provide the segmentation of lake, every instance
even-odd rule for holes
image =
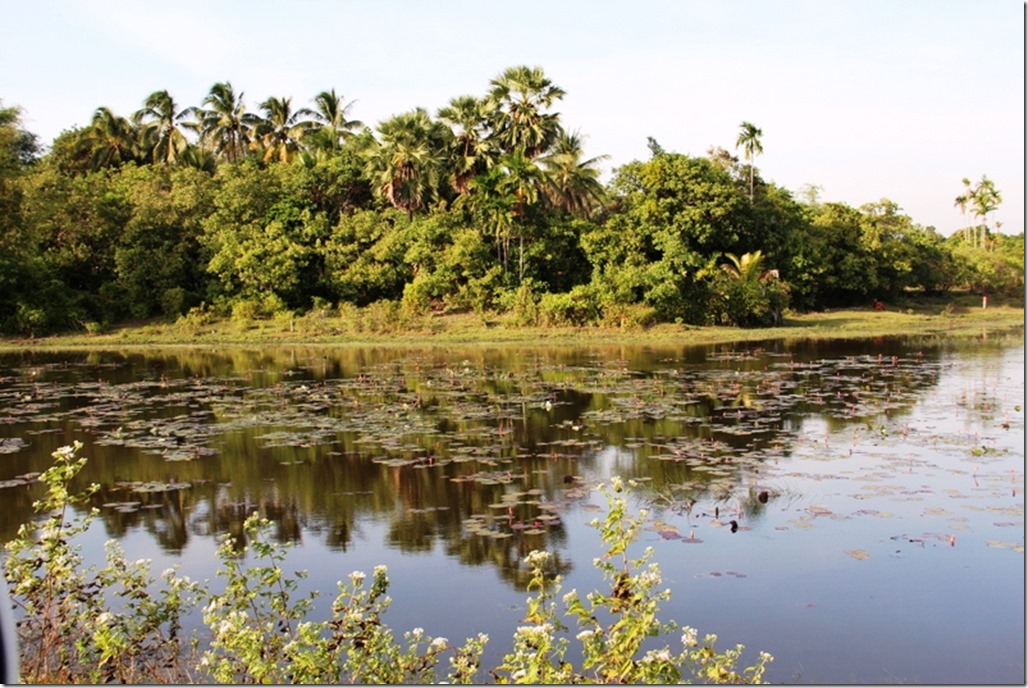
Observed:
[[[534,548],[554,552],[566,589],[592,590],[601,580],[591,561],[601,552],[598,533],[587,524],[604,510],[595,486],[615,475],[637,481],[632,503],[649,511],[642,544],[652,546],[672,596],[660,615],[718,636],[721,649],[743,643],[750,662],[761,649],[775,655],[765,680],[790,683],[1025,683],[1024,344],[1022,330],[957,339],[935,337],[781,341],[711,346],[557,346],[204,348],[113,351],[33,351],[0,354],[0,538],[11,540],[41,492],[32,476],[48,466],[51,452],[78,439],[88,460],[79,486],[98,482],[101,516],[82,544],[99,562],[105,539],[120,539],[129,559],[151,558],[155,574],[175,563],[190,577],[215,580],[217,543],[256,509],[276,522],[275,538],[292,544],[288,567],[307,571],[325,609],[350,571],[389,566],[393,604],[386,619],[397,632],[417,626],[455,642],[482,631],[491,637],[483,667],[498,665],[525,610],[527,571],[520,562]]]

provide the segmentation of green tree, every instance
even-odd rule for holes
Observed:
[[[644,303],[656,310],[658,317],[668,320],[680,318],[688,322],[703,323],[707,316],[706,304],[710,294],[708,280],[720,255],[748,245],[749,206],[728,172],[707,159],[666,152],[643,162],[634,162],[619,168],[611,187],[611,205],[617,208],[600,228],[582,237],[583,246],[593,267],[593,283],[608,304]]]
[[[201,242],[210,257],[207,268],[216,281],[216,296],[229,302],[243,300],[258,302],[271,300],[273,307],[304,308],[323,281],[323,257],[321,248],[331,231],[325,212],[320,212],[301,191],[305,168],[292,165],[270,165],[264,168],[248,160],[240,164],[220,167],[216,176],[218,186],[213,198],[214,210],[202,220],[203,232]]]
[[[119,195],[124,197],[131,210],[122,232],[115,242],[114,255],[115,291],[123,302],[120,311],[134,318],[148,318],[158,314],[174,318],[200,303],[205,293],[206,259],[200,243],[203,219],[213,212],[212,197],[216,188],[208,175],[189,167],[175,168],[146,166],[141,168],[126,168],[113,181]]]
[[[749,193],[751,203],[754,197],[754,166],[753,162],[756,155],[763,153],[763,147],[760,139],[763,134],[761,129],[757,128],[754,124],[744,121],[740,126],[741,130],[736,142],[736,148],[742,146],[744,157],[749,165],[750,188]]]
[[[490,121],[495,109],[495,104],[488,99],[480,99],[473,96],[466,95],[452,99],[448,105],[437,112],[439,119],[451,127],[453,134],[453,142],[449,164],[453,189],[459,195],[467,193],[471,179],[488,171],[496,161],[499,152],[491,135]]]
[[[452,138],[452,132],[445,124],[432,120],[427,111],[418,108],[383,121],[378,128],[380,141],[364,149],[367,162],[366,173],[376,194],[391,205],[405,211],[411,219],[415,212],[423,210],[440,198],[445,178],[447,156]]]
[[[145,101],[144,107],[133,115],[133,122],[139,128],[140,144],[144,159],[153,163],[175,164],[190,145],[184,131],[195,126],[191,121],[193,108],[180,110],[167,90],[153,92]]]
[[[610,156],[604,155],[583,160],[584,155],[582,138],[577,132],[572,134],[561,132],[553,148],[540,160],[546,172],[546,181],[545,194],[550,204],[556,208],[582,218],[590,218],[598,208],[602,207],[605,196],[605,190],[599,179],[600,171],[596,165]]]
[[[125,163],[140,160],[139,140],[140,136],[138,128],[128,119],[115,114],[106,107],[101,106],[95,111],[90,124],[76,140],[77,151],[89,160],[89,169],[116,168]]]
[[[343,143],[348,141],[354,136],[356,131],[364,127],[362,121],[347,119],[355,101],[345,102],[343,96],[336,93],[335,89],[317,93],[314,99],[315,107],[310,113],[311,119],[319,126],[313,129],[313,133],[317,133],[325,148],[332,151],[338,150]]]
[[[722,310],[721,319],[727,323],[742,327],[760,327],[780,324],[784,309],[788,303],[788,287],[779,280],[779,270],[766,268],[763,254],[760,250],[738,256],[732,253],[724,254],[729,262],[722,264],[723,273],[728,278],[724,280],[715,280],[714,292],[718,295]]]
[[[508,153],[520,150],[530,161],[545,152],[556,142],[561,130],[558,114],[545,111],[564,96],[565,91],[551,82],[540,67],[517,66],[509,68],[491,81],[490,99],[494,105],[493,124],[494,134],[503,150]]]
[[[973,213],[980,221],[980,239],[978,245],[983,249],[987,248],[988,224],[988,218],[989,214],[996,211],[1002,201],[1002,196],[992,180],[983,175],[981,179],[973,189],[970,200]]]
[[[251,113],[247,113],[242,93],[236,94],[231,82],[226,81],[213,84],[203,103],[203,107],[193,110],[198,122],[201,141],[205,147],[229,163],[237,163],[246,156],[251,140],[251,132],[258,118]]]
[[[264,115],[254,123],[254,139],[263,151],[262,158],[264,162],[291,162],[301,149],[301,143],[305,136],[317,125],[311,118],[314,114],[311,110],[304,108],[293,112],[290,97],[269,97],[259,105]]]
[[[954,200],[954,205],[960,209],[965,221],[965,226],[963,231],[966,242],[972,243],[973,239],[972,231],[968,214],[968,210],[972,202],[973,191],[970,179],[966,177],[961,180],[964,186],[964,193],[957,196]]]

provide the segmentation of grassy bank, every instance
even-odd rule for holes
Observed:
[[[398,308],[379,304],[342,314],[332,311],[312,312],[301,316],[285,313],[263,320],[238,320],[209,317],[184,317],[175,322],[148,322],[50,337],[0,340],[0,350],[212,345],[274,346],[279,345],[352,345],[499,344],[568,345],[644,343],[704,344],[775,339],[823,339],[897,335],[975,336],[1024,326],[1024,304],[991,304],[983,310],[979,301],[970,297],[960,300],[922,300],[880,310],[860,308],[788,315],[780,327],[757,329],[726,327],[702,327],[667,323],[650,326],[602,327],[544,327],[520,325],[512,314],[407,314]]]

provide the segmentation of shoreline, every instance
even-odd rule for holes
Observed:
[[[128,325],[97,333],[75,333],[36,338],[0,339],[0,351],[229,346],[248,347],[309,346],[314,347],[409,346],[501,346],[512,345],[555,346],[656,345],[699,345],[791,339],[850,339],[885,336],[978,336],[1024,328],[1024,308],[994,306],[987,309],[967,307],[947,308],[936,311],[849,309],[790,315],[780,327],[753,329],[661,323],[648,327],[621,328],[592,326],[574,327],[517,326],[505,321],[503,314],[484,318],[473,314],[425,315],[403,325],[391,323],[382,331],[363,331],[364,324],[337,317],[294,316],[243,322],[228,319],[199,324],[162,322]]]

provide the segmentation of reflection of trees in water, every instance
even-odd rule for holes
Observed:
[[[600,475],[612,467],[624,477],[642,479],[655,495],[670,495],[676,508],[710,496],[754,519],[767,507],[758,485],[762,461],[789,455],[791,440],[809,417],[821,417],[831,429],[907,412],[925,389],[938,383],[940,348],[886,340],[876,345],[811,341],[750,344],[745,347],[539,349],[477,348],[464,351],[386,348],[183,351],[164,356],[139,353],[33,354],[6,364],[22,371],[0,386],[0,401],[44,393],[55,400],[59,413],[43,408],[15,419],[25,427],[63,429],[42,439],[33,461],[37,471],[48,465],[49,451],[84,431],[107,443],[88,442],[83,454],[91,459],[81,478],[104,485],[96,501],[109,534],[119,538],[135,527],[149,531],[166,551],[179,553],[190,539],[228,533],[241,539],[243,522],[255,509],[276,522],[280,541],[297,541],[314,533],[330,547],[346,550],[363,518],[388,519],[388,544],[404,551],[427,551],[441,541],[449,554],[470,565],[495,564],[503,576],[521,583],[520,559],[534,548],[559,549],[566,537],[559,508],[573,508],[582,478]],[[0,518],[0,530],[12,532],[29,514],[28,490],[14,492]],[[191,461],[164,462],[160,440],[208,450]],[[124,483],[189,484],[188,488],[136,493]],[[144,445],[116,442],[121,435]],[[137,501],[135,508],[110,506]]]

